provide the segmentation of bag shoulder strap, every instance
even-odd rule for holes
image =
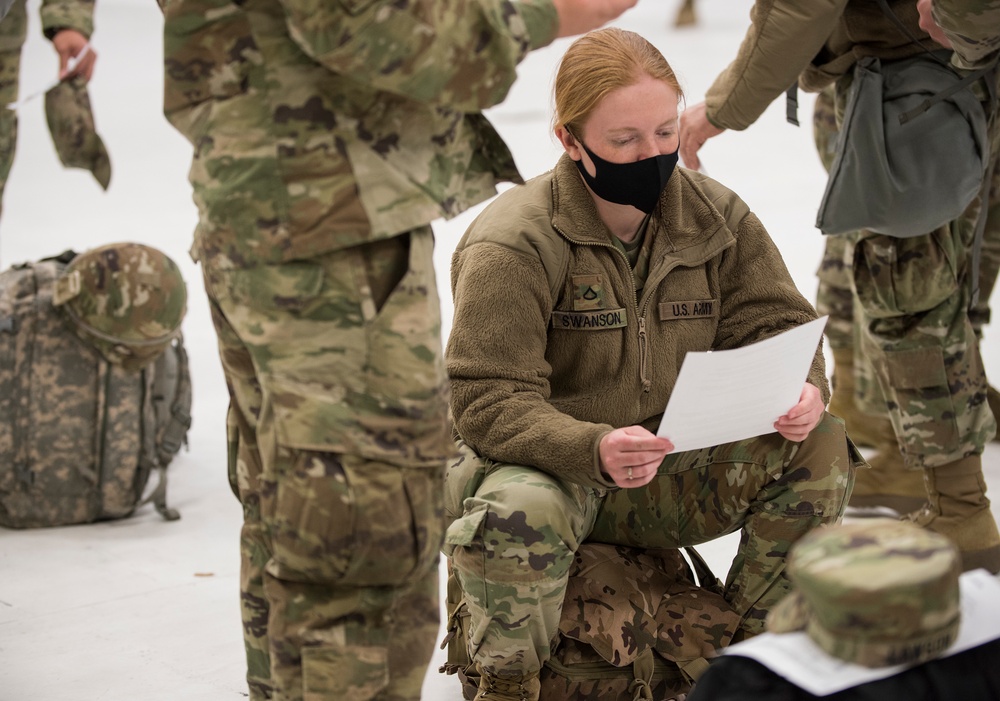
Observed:
[[[696,584],[700,587],[720,595],[724,595],[724,588],[721,581],[714,573],[708,564],[696,549],[692,546],[687,546],[682,549],[687,555],[696,577]]]
[[[173,400],[170,410],[169,421],[163,430],[157,447],[161,464],[166,465],[187,441],[187,433],[191,425],[192,386],[190,376],[190,368],[188,355],[184,346],[182,336],[178,336],[177,340],[173,345],[177,360],[177,383]]]

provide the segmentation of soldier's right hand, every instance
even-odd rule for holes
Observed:
[[[633,488],[646,485],[655,477],[660,464],[664,458],[675,447],[668,439],[657,436],[641,426],[628,426],[616,429],[603,436],[599,443],[598,450],[603,473],[622,488]]]
[[[584,33],[600,27],[615,19],[627,10],[636,5],[637,0],[552,0],[559,17],[559,26],[558,37],[566,37]]]
[[[80,75],[89,82],[93,73],[97,55],[90,46],[87,38],[77,30],[71,29],[61,29],[52,38],[52,43],[59,56],[59,80],[65,80],[76,75]],[[70,60],[79,57],[80,57],[75,66],[70,70]]]

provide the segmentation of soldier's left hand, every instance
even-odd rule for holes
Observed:
[[[825,406],[819,389],[810,383],[806,383],[800,396],[799,402],[788,412],[773,424],[778,433],[788,440],[799,442],[805,439],[811,431],[819,423],[825,410]]]
[[[59,80],[65,80],[79,74],[87,81],[91,79],[96,61],[96,52],[89,45],[88,39],[75,29],[62,29],[53,36],[52,43],[58,54],[60,63],[59,70]],[[78,62],[72,70],[67,70],[70,59],[77,57],[81,56]]]
[[[686,108],[680,117],[679,128],[680,140],[679,155],[685,167],[698,171],[701,167],[698,152],[708,139],[722,134],[724,130],[715,126],[707,119],[706,104],[702,102]]]

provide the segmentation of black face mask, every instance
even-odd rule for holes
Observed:
[[[577,140],[595,164],[596,175],[592,176],[587,172],[582,160],[576,161],[576,165],[593,192],[603,199],[616,204],[630,205],[647,214],[652,212],[678,161],[678,151],[628,163],[612,163],[601,158],[592,152],[581,140]]]

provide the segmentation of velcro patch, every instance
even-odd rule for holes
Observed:
[[[602,310],[586,312],[570,312],[552,311],[552,328],[557,329],[592,331],[627,327],[627,316],[625,308],[610,310]]]
[[[589,274],[585,275],[575,275],[571,276],[574,297],[573,306],[574,311],[585,311],[600,310],[605,308],[605,293],[603,276],[598,274]]]
[[[663,321],[696,318],[709,318],[718,316],[718,302],[712,298],[707,300],[696,300],[663,302],[659,304],[659,319]]]

